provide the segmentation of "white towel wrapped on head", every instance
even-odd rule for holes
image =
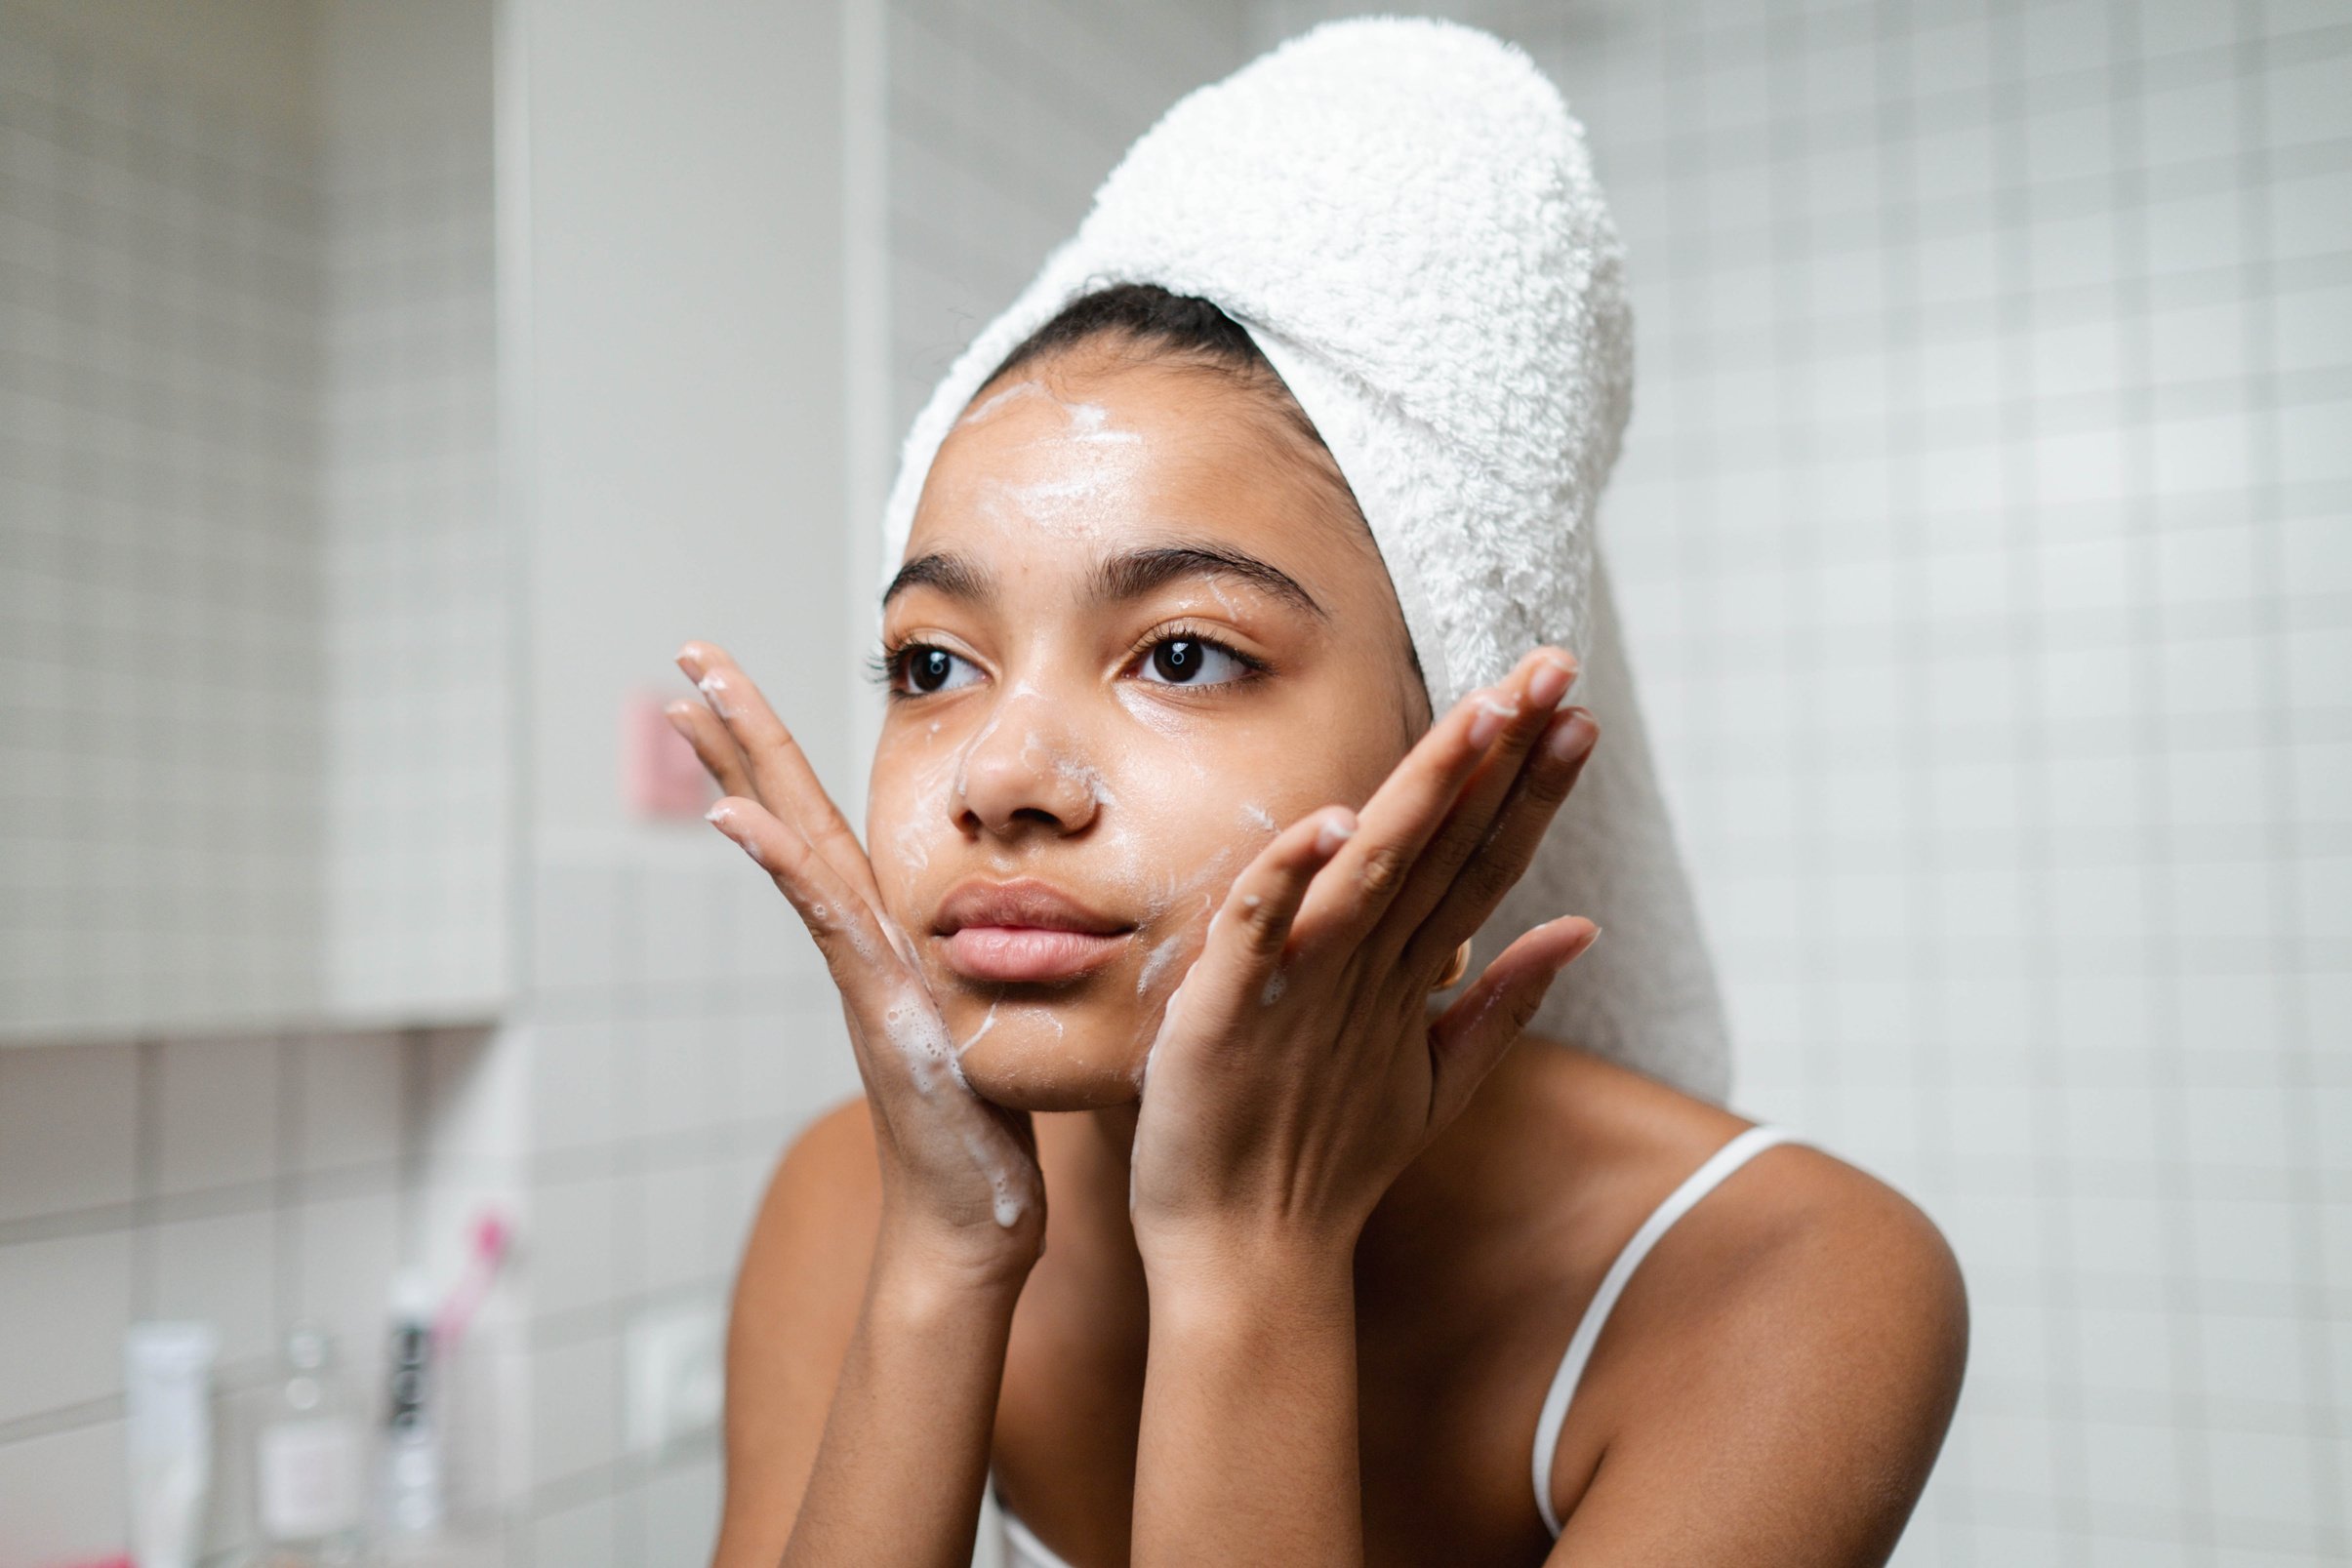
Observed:
[[[1582,130],[1553,85],[1519,48],[1472,27],[1425,19],[1364,18],[1321,24],[1175,103],[1107,177],[1077,232],[952,365],[911,428],[883,519],[884,577],[900,565],[924,479],[940,445],[987,376],[1014,347],[1077,296],[1112,283],[1149,283],[1212,301],[1249,332],[1333,452],[1388,566],[1436,710],[1504,674],[1530,646],[1550,641],[1577,652],[1585,669],[1572,697],[1595,712],[1603,738],[1532,865],[1479,933],[1474,961],[1483,964],[1525,929],[1567,912],[1591,916],[1606,936],[1558,980],[1531,1026],[1717,1100],[1728,1090],[1728,1050],[1715,977],[1654,776],[1596,541],[1596,511],[1630,412],[1632,342],[1619,238],[1591,168]]]

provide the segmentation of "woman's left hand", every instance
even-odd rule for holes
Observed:
[[[1553,920],[1521,936],[1433,1023],[1426,1003],[1456,953],[1524,869],[1598,738],[1590,711],[1558,705],[1576,673],[1571,655],[1542,647],[1494,686],[1469,694],[1431,728],[1359,812],[1323,807],[1279,832],[1235,880],[1196,960],[1169,999],[1147,1062],[1131,1164],[1130,1214],[1148,1270],[1229,1267],[1268,1247],[1351,1253],[1365,1222],[1397,1177],[1460,1110],[1540,1003],[1554,976],[1591,945],[1600,928],[1579,916]]]

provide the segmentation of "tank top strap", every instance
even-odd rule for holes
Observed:
[[[1537,1422],[1532,1459],[1532,1479],[1539,1512],[1554,1539],[1564,1528],[1553,1506],[1551,1479],[1558,1441],[1570,1401],[1608,1315],[1637,1266],[1663,1234],[1705,1195],[1755,1155],[1775,1145],[1795,1140],[1792,1133],[1774,1125],[1756,1125],[1734,1137],[1693,1172],[1653,1210],[1616,1257],[1579,1321],[1552,1382]]]

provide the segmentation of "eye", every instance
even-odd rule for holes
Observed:
[[[980,673],[969,662],[944,649],[932,645],[909,644],[899,649],[893,659],[893,686],[903,692],[925,695],[953,689],[968,683]]]
[[[1254,674],[1253,663],[1227,646],[1196,635],[1179,634],[1163,637],[1148,647],[1142,667],[1147,679],[1156,683],[1196,686],[1225,684]]]

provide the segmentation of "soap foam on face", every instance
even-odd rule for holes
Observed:
[[[1201,863],[1189,845],[1176,854],[1155,833],[1148,809],[1126,810],[1108,771],[1094,761],[1058,754],[1048,741],[1059,715],[1046,692],[1016,678],[975,731],[953,749],[953,780],[929,771],[918,781],[911,813],[890,833],[900,865],[911,877],[931,866],[930,837],[945,835],[969,785],[972,755],[1006,724],[1030,713],[1018,754],[1026,766],[1050,768],[1062,781],[1083,789],[1098,811],[1107,810],[1097,876],[1127,894],[1121,912],[1142,931],[1151,931],[1196,894],[1212,915],[1235,871],[1279,827],[1272,814],[1255,801],[1237,804],[1245,842],[1227,844]],[[1092,538],[1111,520],[1133,512],[1151,449],[1143,432],[1115,425],[1104,404],[1066,400],[1036,378],[1023,378],[973,405],[956,425],[979,425],[1041,398],[1062,414],[1061,425],[1024,439],[1020,448],[1035,461],[1021,484],[982,476],[974,514],[1002,528],[1063,541]],[[1181,744],[1192,721],[1131,680],[1120,679],[1113,697],[1141,727],[1176,744],[1155,750],[1153,767],[1181,767],[1203,788],[1215,786],[1207,764],[1195,747]],[[1179,962],[1190,929],[1165,933],[1144,949],[1135,990],[1143,998],[1175,972],[1178,984],[1148,1027],[1158,1030],[1191,964]],[[1237,622],[1242,613],[1221,583],[1205,581],[1204,592]],[[991,867],[1006,874],[1018,868],[1008,856]],[[1062,1030],[1061,1016],[1048,1003],[1040,1009]],[[993,1025],[985,1022],[965,1050]]]
[[[1024,442],[1023,450],[1039,454],[1042,476],[1016,484],[986,474],[978,481],[977,515],[991,520],[1015,522],[1051,537],[1068,540],[1087,538],[1100,532],[1105,514],[1131,509],[1148,453],[1144,433],[1111,424],[1107,408],[1095,403],[1071,403],[1046,390],[1042,391],[1066,416],[1062,430]],[[982,406],[991,413],[1011,393],[1009,389]],[[982,412],[977,409],[960,422],[972,422]]]

